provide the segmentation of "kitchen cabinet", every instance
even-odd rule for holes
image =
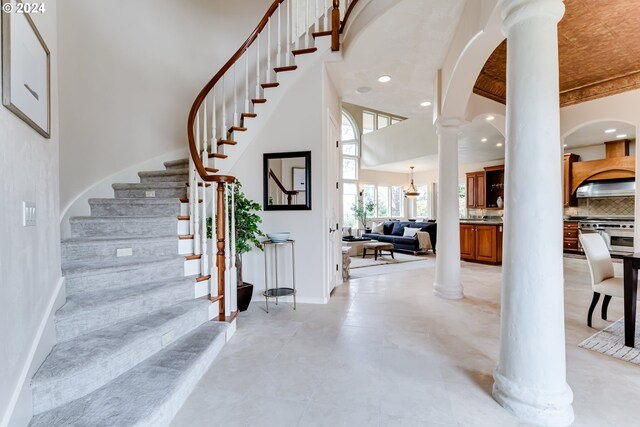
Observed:
[[[573,196],[571,192],[572,184],[572,178],[573,164],[579,160],[579,155],[569,153],[565,153],[563,161],[563,207],[574,207],[578,205],[577,199],[573,193]]]
[[[466,174],[466,204],[467,208],[485,208],[485,198],[486,184],[484,171],[480,171],[478,172],[471,172]]]
[[[504,200],[504,165],[500,165],[498,166],[486,167],[484,172],[486,185],[485,188],[485,198],[484,198],[486,209],[502,209]]]
[[[496,264],[501,264],[502,260],[502,251],[503,229],[502,224],[460,224],[460,247],[461,259],[467,261]]]
[[[579,252],[579,247],[578,236],[579,232],[578,227],[578,223],[574,221],[565,221],[563,229],[563,246],[564,252]]]

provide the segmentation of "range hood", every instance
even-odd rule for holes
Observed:
[[[588,182],[577,188],[576,195],[579,198],[591,198],[614,197],[631,197],[635,196],[635,180],[625,180],[623,181],[596,181]]]

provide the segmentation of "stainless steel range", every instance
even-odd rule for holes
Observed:
[[[624,255],[634,252],[634,221],[631,219],[607,218],[590,219],[585,218],[579,220],[578,227],[581,233],[599,233],[605,241],[611,254],[618,255]]]

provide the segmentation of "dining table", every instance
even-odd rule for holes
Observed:
[[[636,310],[638,283],[638,270],[640,267],[640,253],[633,253],[635,254],[623,256],[624,276],[624,317],[625,339],[625,346],[631,347],[635,347]]]

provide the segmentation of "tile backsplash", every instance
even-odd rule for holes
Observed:
[[[609,217],[634,217],[635,211],[635,197],[611,197],[607,198],[596,198],[578,199],[578,207],[566,208],[564,212],[566,216],[586,216]]]

